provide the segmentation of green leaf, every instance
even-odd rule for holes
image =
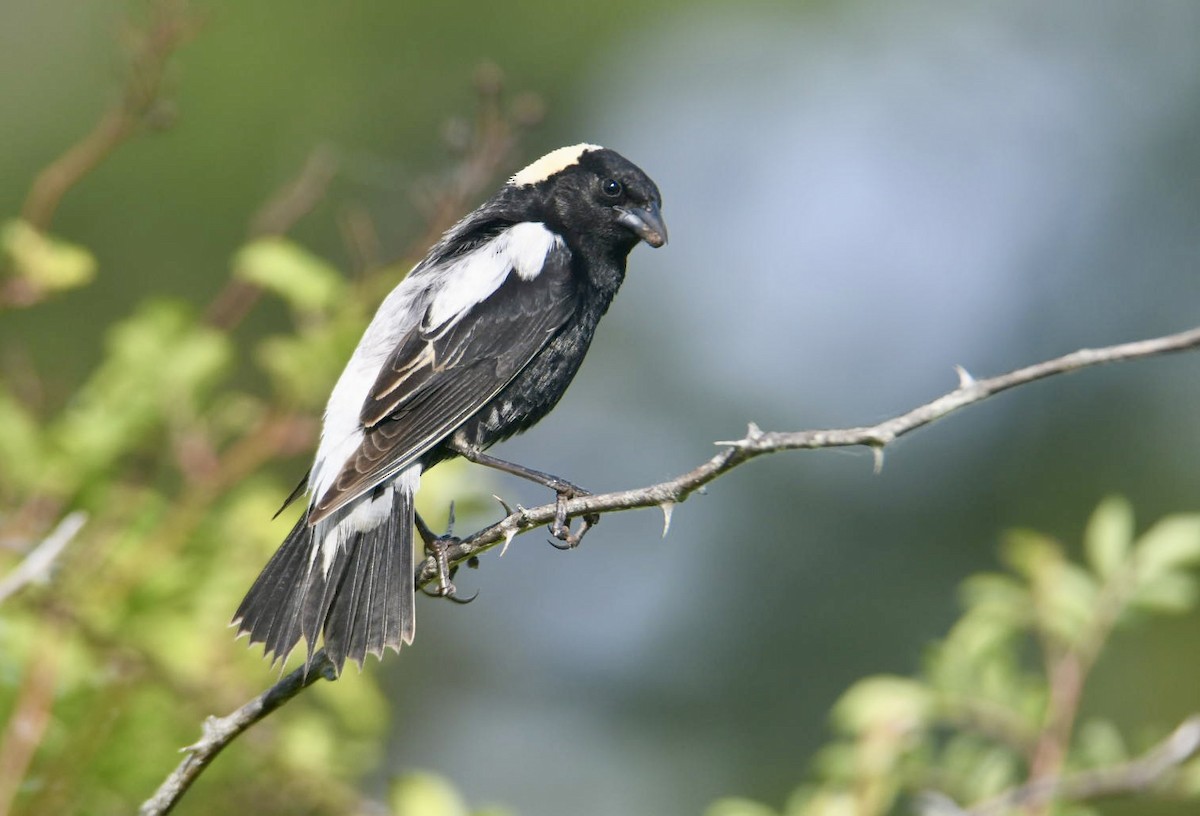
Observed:
[[[274,389],[293,405],[315,408],[323,406],[331,388],[362,334],[363,323],[356,314],[339,314],[336,318],[306,329],[298,334],[272,336],[261,342],[255,350],[256,361],[269,376]]]
[[[59,459],[57,466],[64,483],[83,478],[112,464],[121,456],[150,439],[152,432],[174,418],[189,418],[200,412],[202,400],[229,366],[233,355],[229,340],[224,335],[198,323],[183,304],[155,300],[140,307],[137,312],[108,331],[104,360],[51,430]]]
[[[35,419],[17,400],[0,385],[0,484],[9,483],[28,488],[34,485],[42,470],[44,460],[42,431]]]
[[[748,799],[731,797],[717,800],[706,809],[703,816],[779,816],[775,810],[761,803]]]
[[[390,801],[392,813],[396,816],[468,816],[467,808],[461,797],[449,782],[438,776],[427,773],[412,773],[399,778],[392,786]]]
[[[1063,561],[1062,551],[1058,543],[1051,538],[1035,531],[1022,529],[1017,529],[1008,532],[1005,537],[1001,549],[1002,558],[1013,570],[1032,582],[1044,576],[1048,567],[1056,566]]]
[[[1200,564],[1200,514],[1179,514],[1164,518],[1143,535],[1138,542],[1135,556],[1139,581],[1151,580],[1159,576],[1184,568]]]
[[[1079,755],[1087,767],[1102,768],[1122,763],[1129,759],[1129,754],[1123,738],[1115,724],[1108,720],[1090,719],[1081,726],[1078,737]]]
[[[832,714],[834,722],[843,733],[855,734],[881,726],[894,731],[907,732],[922,728],[928,720],[933,707],[933,695],[929,688],[918,680],[895,676],[877,676],[867,678],[854,684],[835,704]]]
[[[1196,579],[1187,573],[1174,572],[1157,575],[1138,584],[1130,599],[1130,605],[1148,611],[1166,614],[1185,614],[1196,606],[1198,593]]]
[[[41,291],[60,291],[85,285],[94,278],[97,266],[94,256],[83,247],[63,241],[41,232],[25,221],[11,220],[0,226],[0,253],[11,261],[18,275],[28,280]]]
[[[1107,579],[1119,570],[1129,557],[1134,531],[1134,516],[1131,504],[1124,497],[1112,496],[1103,500],[1091,516],[1084,535],[1084,546],[1089,563],[1098,576]]]
[[[233,268],[236,277],[279,295],[297,309],[304,311],[323,311],[331,307],[342,294],[345,286],[344,281],[336,269],[317,256],[293,242],[281,237],[269,237],[257,240],[241,248],[234,257]]]
[[[1089,630],[1096,614],[1099,589],[1091,573],[1078,565],[1064,560],[1056,569],[1049,571],[1040,591],[1040,623],[1045,630],[1054,633],[1068,643],[1074,643]]]
[[[1031,616],[1032,601],[1028,588],[1012,576],[998,573],[980,573],[969,577],[961,584],[959,594],[970,615],[977,615],[991,619],[1014,630],[1027,624]]]

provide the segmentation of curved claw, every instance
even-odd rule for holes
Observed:
[[[456,593],[456,589],[453,584],[449,584],[443,587],[437,587],[432,590],[421,587],[422,593],[428,597],[435,598],[443,598],[452,601],[461,605],[465,605],[474,601],[480,595],[478,590],[468,598],[459,597]]]
[[[553,547],[558,550],[563,551],[574,549],[574,546],[569,543],[563,544],[556,543],[553,539],[547,539],[547,543],[548,543]]]
[[[479,592],[477,589],[474,594],[468,598],[462,598],[453,593],[453,592],[445,594],[443,597],[460,605],[466,605],[474,601],[479,596]]]

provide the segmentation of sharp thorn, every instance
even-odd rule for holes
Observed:
[[[954,368],[958,376],[960,388],[967,388],[976,383],[976,379],[961,365],[955,365]]]
[[[513,513],[513,509],[509,506],[510,505],[497,495],[493,494],[493,498],[501,505],[507,515],[511,516]]]
[[[672,501],[667,501],[659,504],[664,516],[664,521],[662,533],[662,538],[665,539],[670,529],[673,511],[676,503]]]
[[[874,461],[873,468],[873,472],[877,475],[881,473],[884,463],[884,448],[881,446],[873,446],[872,449]]]
[[[504,542],[498,556],[499,557],[503,557],[517,532],[516,528],[512,527],[503,527]]]

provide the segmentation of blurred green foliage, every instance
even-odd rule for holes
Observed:
[[[0,717],[9,725],[0,738],[0,813],[128,813],[155,790],[208,715],[233,709],[269,685],[273,676],[256,653],[234,643],[227,622],[239,599],[286,532],[290,520],[272,518],[299,475],[299,464],[275,471],[268,465],[311,450],[324,400],[381,295],[403,276],[402,268],[368,265],[349,275],[282,234],[317,204],[333,172],[305,170],[256,215],[246,212],[251,239],[229,248],[231,273],[223,289],[204,311],[180,299],[151,295],[106,328],[98,364],[61,399],[45,399],[43,373],[7,358],[0,390],[0,593]],[[185,803],[182,812],[348,813],[361,807],[356,785],[379,761],[391,712],[371,670],[316,685],[299,701],[227,751]],[[25,206],[40,223],[14,218],[0,227],[0,313],[35,312],[65,291],[89,286],[101,270],[90,252],[48,232],[58,199],[43,194],[47,176],[68,190],[94,170],[104,151],[94,159],[40,175]],[[478,131],[467,131],[444,190],[432,190],[441,206],[415,233],[437,233],[508,169],[517,135],[498,99],[504,88],[495,76],[482,93]],[[151,50],[131,58],[131,86],[155,86],[164,64],[181,39],[183,4],[159,3],[147,35],[133,40]],[[466,812],[444,787],[423,777],[396,786],[395,813]],[[473,496],[452,464],[429,477],[421,502],[434,519],[451,499]],[[270,336],[241,336],[238,325],[262,300],[277,300],[292,316],[286,330]],[[162,106],[137,94],[135,108],[120,100],[108,115],[123,122],[104,149],[112,150],[147,126],[140,117]],[[61,519],[87,518],[73,540],[65,541]]]
[[[5,360],[0,389],[0,576],[12,577],[38,553],[69,513],[85,512],[87,523],[47,569],[0,601],[0,813],[127,813],[155,789],[209,714],[229,711],[273,679],[256,653],[233,644],[225,621],[286,531],[289,519],[272,520],[298,474],[269,464],[310,451],[322,402],[382,294],[403,270],[369,264],[347,272],[288,237],[286,224],[227,246],[232,274],[207,311],[180,299],[149,297],[104,329],[97,364],[65,394],[46,398],[40,374]],[[1156,735],[1127,736],[1106,718],[1075,722],[1085,679],[1115,626],[1144,625],[1152,615],[1187,612],[1198,604],[1194,566],[1200,559],[1200,516],[1170,516],[1136,539],[1132,510],[1118,498],[1098,508],[1084,537],[1085,562],[1072,562],[1061,545],[1034,532],[1014,532],[1003,549],[1007,572],[974,576],[963,585],[964,614],[943,641],[931,648],[919,677],[869,677],[848,690],[831,713],[835,738],[819,755],[809,780],[781,809],[735,798],[711,806],[709,816],[883,814],[903,809],[920,790],[937,790],[964,804],[984,800],[1025,782],[1032,773],[1067,774],[1125,763]],[[464,782],[416,772],[393,781],[384,804],[366,803],[358,788],[380,761],[392,711],[370,669],[315,686],[227,749],[186,798],[179,812],[280,814],[378,812],[385,808],[400,816],[499,816],[501,809],[472,810],[455,788]],[[53,204],[42,204],[37,222],[15,215],[0,224],[0,309],[31,311],[108,273],[91,251],[52,229]],[[489,70],[478,129],[454,127],[459,163],[445,172],[446,190],[422,191],[431,204],[421,243],[466,209],[511,164],[517,123],[528,121],[536,99],[502,110],[497,75]],[[273,301],[291,320],[273,336],[245,338],[235,329],[261,297]],[[427,476],[420,500],[435,513],[467,490],[452,463]],[[1193,761],[1162,782],[1160,793],[1200,795],[1200,763]],[[160,127],[164,106],[137,96],[133,117],[120,138],[132,138],[140,127]],[[161,50],[134,64],[156,72],[175,41],[148,39]],[[554,58],[583,59],[583,52],[561,38]],[[572,25],[572,37],[593,37],[593,26]],[[443,53],[436,37],[425,37],[429,57]],[[1055,813],[1090,812],[1066,804]],[[590,13],[620,19],[598,5]],[[470,36],[491,37],[483,24]],[[432,57],[424,70],[443,70]]]
[[[873,816],[911,811],[922,795],[933,790],[964,806],[991,807],[990,813],[1095,814],[1086,804],[1026,802],[1002,808],[998,798],[1036,778],[1067,779],[1087,771],[1115,775],[1167,734],[1140,734],[1135,747],[1110,719],[1091,717],[1075,727],[1086,679],[1115,627],[1145,626],[1152,615],[1187,613],[1195,607],[1200,586],[1195,569],[1200,563],[1200,513],[1166,517],[1135,539],[1133,511],[1124,499],[1113,497],[1102,502],[1090,519],[1083,542],[1084,564],[1071,560],[1062,544],[1032,531],[1010,532],[1001,550],[1007,571],[973,575],[962,584],[963,614],[944,639],[930,647],[919,677],[880,676],[863,679],[843,694],[831,714],[836,737],[816,758],[812,781],[799,788],[780,811],[748,800],[728,799],[713,804],[706,816]],[[1183,799],[1200,799],[1200,758],[1193,757],[1179,767],[1151,774],[1124,794],[1152,793]],[[931,804],[930,813],[954,813]]]

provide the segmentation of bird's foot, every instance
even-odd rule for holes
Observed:
[[[587,531],[599,523],[600,515],[596,513],[584,514],[577,529],[573,531],[570,526],[566,506],[571,499],[591,495],[588,491],[564,480],[556,478],[549,486],[556,491],[556,512],[554,520],[549,529],[552,535],[564,544],[558,544],[553,541],[548,542],[557,549],[566,550],[577,548]]]
[[[462,598],[457,595],[457,590],[452,581],[457,571],[457,566],[450,566],[447,554],[450,548],[460,543],[461,539],[452,535],[455,518],[454,504],[451,502],[446,532],[441,535],[434,534],[419,515],[415,517],[418,530],[424,543],[426,553],[434,559],[437,575],[437,586],[430,591],[422,587],[422,592],[428,596],[445,598],[459,604],[468,604],[478,596],[478,591],[469,598]]]

